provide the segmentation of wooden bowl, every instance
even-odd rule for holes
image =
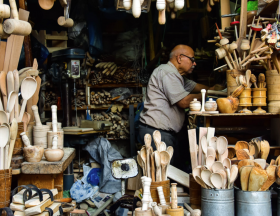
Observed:
[[[25,160],[28,162],[40,162],[43,156],[44,152],[44,148],[43,148],[39,146],[33,146],[29,147],[25,147],[23,148],[24,156]]]
[[[45,150],[44,154],[47,161],[51,162],[55,162],[59,161],[63,158],[64,154],[64,151],[60,149],[49,149],[49,148]]]
[[[45,10],[49,10],[53,7],[54,3],[54,0],[40,0],[38,1],[41,8]]]

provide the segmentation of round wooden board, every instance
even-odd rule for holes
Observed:
[[[189,111],[189,114],[201,114],[202,113],[201,111]],[[203,113],[204,113],[204,112]]]
[[[211,114],[218,114],[220,112],[218,111],[206,111],[202,113]]]

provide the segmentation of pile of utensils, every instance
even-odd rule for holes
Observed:
[[[257,79],[255,75],[250,73],[252,72],[249,70],[246,71],[246,75],[244,75],[234,76],[235,72],[235,70],[232,70],[232,73],[235,78],[236,82],[238,86],[245,84],[248,86],[245,88],[251,88],[252,84],[254,84],[254,87],[257,88],[264,88],[266,87],[265,76],[263,73],[260,73],[258,77],[258,81],[259,81],[257,84]]]
[[[238,141],[235,145],[234,147],[229,145],[228,150],[229,153],[228,156],[231,160],[235,160],[252,159],[250,160],[259,159],[263,159],[265,164],[268,157],[270,150],[270,146],[269,142],[265,140],[261,140],[258,138],[253,138],[249,143],[245,141]]]
[[[138,163],[141,167],[143,171],[143,175],[152,178],[152,182],[159,182],[167,180],[167,170],[173,155],[174,151],[173,147],[171,146],[167,147],[165,143],[161,141],[161,134],[157,129],[153,134],[153,140],[155,144],[157,150],[153,152],[153,147],[151,146],[152,140],[151,134],[147,134],[144,136],[144,140],[145,144],[138,153],[137,157],[137,161]]]
[[[236,179],[238,174],[236,165],[231,165],[231,161],[228,157],[228,142],[226,138],[222,136],[218,137],[218,138],[214,136],[210,138],[209,144],[208,145],[206,136],[201,137],[201,144],[202,150],[205,160],[202,161],[202,165],[198,166],[194,168],[192,173],[194,178],[198,184],[205,188],[228,189],[232,188],[233,184]]]
[[[276,181],[277,174],[276,176],[277,167],[275,164],[275,160],[272,160],[270,164],[266,164],[266,160],[262,159],[250,160],[252,159],[245,159],[238,162],[238,170],[240,177],[241,189],[244,191],[265,191],[269,190],[270,186]]]

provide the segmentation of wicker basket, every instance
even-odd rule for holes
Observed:
[[[10,168],[11,169],[1,170],[0,171],[0,208],[9,207],[10,203],[11,190],[12,174],[12,169]]]

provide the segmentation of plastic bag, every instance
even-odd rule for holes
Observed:
[[[91,186],[93,185],[86,183],[85,185],[81,180],[77,180],[72,186],[70,190],[71,198],[76,200],[78,204],[79,203],[82,202],[82,201],[91,197],[99,191],[99,187],[97,186]]]
[[[111,97],[114,98],[118,96],[119,96],[121,97],[116,100],[116,101],[120,101],[125,99],[129,97],[132,93],[131,92],[128,88],[124,88],[122,87],[120,88],[116,88],[110,91]]]

